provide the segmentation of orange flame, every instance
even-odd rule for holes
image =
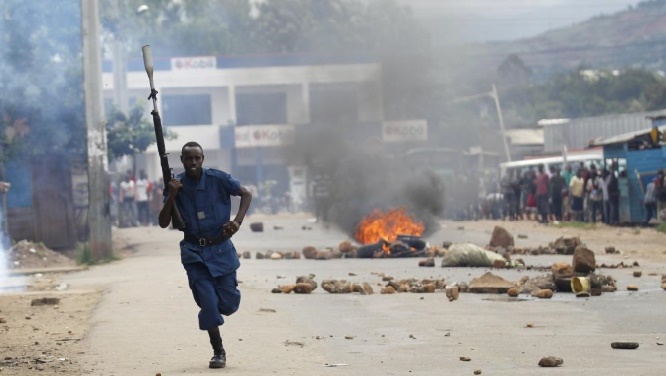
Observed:
[[[421,236],[425,227],[422,222],[416,221],[409,216],[404,208],[398,208],[384,212],[377,210],[361,220],[357,226],[355,236],[358,241],[363,244],[370,244],[378,242],[381,238],[391,242],[395,241],[398,235],[406,235]]]

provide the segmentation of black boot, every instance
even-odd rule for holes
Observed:
[[[226,365],[226,354],[222,344],[222,339],[219,331],[219,327],[215,327],[215,328],[207,330],[210,338],[210,342],[212,346],[214,351],[214,355],[211,359],[209,363],[209,368],[224,368]]]

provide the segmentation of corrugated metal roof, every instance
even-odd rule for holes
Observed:
[[[601,139],[631,132],[642,131],[651,127],[653,123],[646,117],[664,115],[666,111],[660,111],[607,115],[603,116],[572,119],[568,122],[558,123],[556,122],[544,125],[544,152],[548,153],[559,152],[564,144],[570,150],[584,149],[589,146],[592,140]]]
[[[589,142],[590,147],[598,146],[602,146],[616,144],[624,143],[630,141],[638,136],[642,136],[650,133],[652,128],[646,129],[639,131],[635,131],[622,134],[605,138],[600,138],[594,139]],[[658,128],[661,133],[666,132],[666,125],[658,127]]]

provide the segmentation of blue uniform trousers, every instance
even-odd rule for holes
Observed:
[[[198,316],[200,330],[207,330],[223,324],[224,322],[222,315],[229,316],[238,310],[240,303],[241,295],[237,287],[236,271],[216,277],[212,276],[208,268],[202,263],[184,264],[187,273],[190,287],[192,291],[194,299],[200,309]]]

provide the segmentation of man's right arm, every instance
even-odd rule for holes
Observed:
[[[178,192],[182,186],[182,183],[176,179],[172,179],[167,186],[168,194],[162,209],[159,214],[158,218],[160,227],[163,228],[167,228],[171,221],[171,215],[173,206]]]

